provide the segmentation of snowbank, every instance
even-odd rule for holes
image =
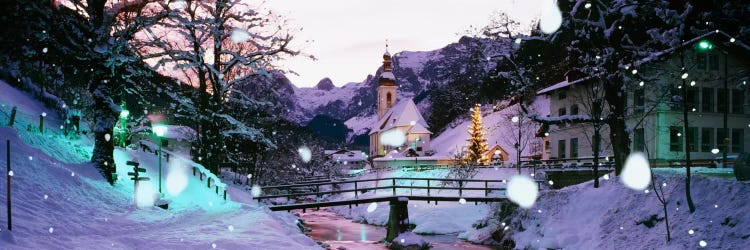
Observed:
[[[15,91],[0,81],[0,103],[18,105],[17,126],[0,128],[0,152],[6,152],[5,140],[10,140],[12,176],[12,214],[13,230],[9,233],[4,227],[0,233],[0,249],[225,249],[319,249],[316,243],[301,233],[294,220],[282,214],[272,214],[268,209],[259,207],[246,196],[246,192],[230,186],[227,191],[237,200],[224,202],[223,198],[199,183],[193,175],[188,175],[185,188],[181,194],[171,197],[173,201],[168,211],[156,208],[144,209],[135,209],[133,199],[133,182],[123,178],[111,186],[103,179],[94,166],[86,162],[92,146],[92,140],[84,136],[80,139],[70,140],[60,135],[61,131],[53,126],[43,134],[32,131],[25,131],[25,124],[35,124],[35,116],[26,114],[46,112],[49,123],[59,122],[59,118],[22,92]],[[115,152],[119,173],[128,172],[124,160],[137,159],[152,178],[149,184],[155,183],[155,154],[131,150],[119,150]],[[167,170],[192,163],[172,161],[164,165]],[[0,166],[6,167],[7,161],[4,153],[0,159]],[[1,216],[0,225],[7,225],[7,216]],[[0,186],[6,187],[8,180],[0,177]],[[6,192],[0,192],[0,200],[7,199]]]
[[[750,182],[738,182],[732,179],[701,176],[695,176],[691,183],[691,192],[697,211],[690,213],[685,201],[684,176],[674,174],[673,170],[667,170],[665,174],[657,174],[655,183],[663,188],[667,201],[667,207],[672,240],[667,243],[663,209],[652,189],[648,193],[629,189],[615,179],[605,180],[601,178],[601,188],[594,189],[591,182],[543,193],[537,203],[531,209],[517,209],[518,213],[503,221],[508,223],[509,230],[505,232],[515,243],[515,248],[546,249],[700,249],[702,240],[708,249],[746,249],[750,244],[750,216],[747,202],[750,198]],[[488,227],[472,231],[462,236],[480,242],[492,237],[488,232],[487,228],[497,231],[507,225],[490,223]],[[496,217],[487,222],[497,221]]]

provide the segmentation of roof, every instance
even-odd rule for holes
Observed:
[[[681,48],[691,45],[700,41],[704,39],[711,39],[715,41],[718,39],[726,39],[724,43],[719,43],[716,45],[722,46],[727,44],[736,46],[736,47],[740,48],[746,52],[750,52],[750,46],[736,39],[725,32],[720,30],[715,30],[696,37],[684,42],[678,46],[674,47],[661,51],[653,53],[646,57],[635,62],[633,65],[637,67],[643,64],[659,59],[663,56],[671,53],[676,51]]]
[[[408,99],[400,102],[390,108],[373,126],[369,134],[373,134],[377,132],[386,131],[396,127],[406,127],[410,128],[418,123],[428,132],[429,127],[417,108],[412,99]],[[412,121],[416,123],[412,126]]]
[[[383,78],[393,80],[395,81],[396,79],[392,72],[384,72],[381,74],[381,78]]]
[[[727,39],[723,44],[733,45],[739,48],[746,53],[750,52],[750,46],[740,41],[723,31],[719,30],[715,30],[696,37],[684,42],[678,46],[661,51],[652,53],[648,56],[636,61],[633,65],[637,67],[643,64],[660,59],[664,56],[676,51],[681,48],[692,45],[703,39],[710,39],[714,40],[719,39]],[[591,78],[590,76],[570,82],[567,80],[563,81],[543,89],[537,92],[538,95],[544,94],[559,89],[567,87],[571,85],[579,83]]]
[[[409,129],[406,133],[409,134],[409,133],[418,134],[433,134],[430,131],[419,123],[417,123]]]
[[[566,80],[553,85],[543,89],[537,92],[537,95],[539,95],[551,92],[556,90],[559,89],[567,87],[589,79],[591,77],[586,77],[584,78],[579,79],[572,81],[568,81],[566,78]]]
[[[197,137],[197,132],[190,127],[186,126],[176,125],[167,125],[167,130],[163,138],[181,140],[195,140]],[[151,126],[139,126],[131,129],[131,133],[137,133],[142,131],[151,130]]]

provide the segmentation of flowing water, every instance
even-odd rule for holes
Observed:
[[[307,227],[311,229],[310,237],[317,241],[321,241],[330,245],[332,250],[341,247],[346,249],[369,250],[382,250],[387,248],[379,241],[385,237],[386,233],[385,227],[356,223],[325,209],[315,211],[308,210],[306,213],[300,213],[300,217],[305,221]],[[462,249],[471,250],[478,250],[495,249],[488,246],[476,245],[458,239],[456,235],[423,235],[424,239],[432,243],[433,249],[442,250]]]

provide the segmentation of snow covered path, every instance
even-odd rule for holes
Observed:
[[[5,104],[2,111],[7,111],[12,104],[20,107],[15,127],[0,127],[0,172],[5,172],[6,160],[6,140],[10,140],[12,175],[12,233],[6,229],[7,221],[5,201],[7,197],[4,189],[0,194],[2,216],[0,216],[0,249],[321,249],[316,243],[301,233],[296,224],[296,218],[287,213],[271,213],[267,208],[261,208],[247,196],[246,192],[230,186],[228,190],[230,201],[224,202],[222,197],[202,185],[198,187],[192,183],[201,182],[189,174],[186,189],[174,199],[168,211],[157,208],[135,209],[133,198],[133,182],[124,178],[111,186],[105,181],[94,167],[87,162],[91,147],[91,140],[84,136],[80,139],[66,139],[51,125],[46,134],[20,129],[35,123],[34,116],[29,114],[40,111],[48,113],[49,123],[59,125],[60,118],[34,101],[28,94],[16,90],[0,81],[0,103]],[[135,150],[117,151],[118,160],[139,158],[153,174],[154,157]],[[4,176],[0,181],[0,187],[6,188],[7,180]],[[7,124],[7,118],[1,117],[0,123]]]

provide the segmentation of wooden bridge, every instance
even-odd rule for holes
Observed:
[[[442,178],[425,178],[394,177],[359,180],[329,181],[312,181],[294,184],[262,187],[263,194],[275,190],[278,194],[265,195],[254,197],[259,203],[263,200],[271,199],[286,198],[288,204],[291,199],[298,199],[313,196],[319,198],[324,195],[347,194],[353,194],[353,198],[334,201],[320,201],[268,206],[273,211],[286,211],[300,209],[340,206],[349,206],[368,203],[389,201],[391,207],[389,217],[386,240],[391,242],[398,234],[409,230],[408,209],[408,201],[412,200],[432,202],[457,202],[461,201],[478,203],[499,202],[507,200],[504,195],[490,196],[492,191],[505,191],[506,187],[490,187],[490,184],[507,183],[503,180],[458,179]],[[464,191],[482,191],[482,196],[464,196]],[[360,194],[373,191],[374,196],[360,198]],[[441,190],[451,190],[458,191],[457,194],[443,194]],[[426,190],[426,195],[422,194],[413,195],[414,190],[422,192]],[[414,186],[417,181],[427,184]],[[449,182],[456,186],[440,185]],[[378,190],[386,190],[381,192],[383,196],[378,196]],[[469,185],[474,183],[479,183],[479,185]],[[385,181],[385,185],[380,184]],[[408,195],[404,192],[408,190]],[[434,191],[439,191],[436,195]]]

